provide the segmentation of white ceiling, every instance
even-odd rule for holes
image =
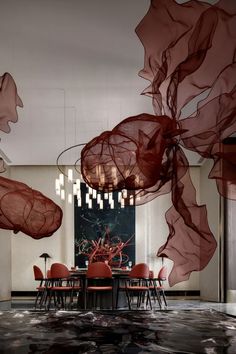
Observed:
[[[64,149],[76,143],[85,143],[103,131],[111,129],[124,118],[144,112],[153,113],[151,99],[139,94],[149,83],[137,75],[143,64],[144,50],[135,32],[135,28],[149,8],[149,0],[10,0],[0,2],[0,75],[7,71],[11,73],[16,82],[19,94],[24,104],[24,108],[18,108],[19,118],[17,124],[11,124],[11,134],[1,133],[0,151],[8,158],[9,165],[55,165],[58,154]],[[67,153],[61,162],[65,164],[72,164],[79,155],[79,151]],[[199,155],[192,153],[187,154],[192,165],[199,164]]]

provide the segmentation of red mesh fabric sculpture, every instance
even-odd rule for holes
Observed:
[[[0,130],[6,133],[10,133],[9,121],[16,123],[18,119],[17,111],[16,107],[18,106],[23,107],[23,104],[20,98],[17,93],[17,90],[16,85],[13,78],[12,77],[9,73],[4,73],[4,75],[0,77]]]
[[[20,231],[30,236],[35,239],[38,239],[52,235],[61,225],[62,215],[62,210],[51,200],[38,191],[32,189],[25,184],[2,177],[0,177],[0,227],[4,229],[13,230],[15,234]]]
[[[222,141],[236,131],[236,121],[235,117],[236,107],[235,77],[236,73],[235,51],[236,43],[236,2],[232,0],[223,0],[214,5],[196,1],[191,1],[181,5],[172,0],[159,0],[152,2],[147,14],[138,26],[136,30],[145,48],[145,62],[144,69],[140,72],[141,76],[149,80],[151,84],[143,93],[152,96],[155,113],[158,115],[164,112],[177,121],[181,129],[186,130],[181,136],[180,143],[187,148],[197,152],[205,158],[210,158],[215,162],[209,177],[217,179],[218,191],[226,197],[228,181],[235,177],[235,161],[223,152]],[[218,168],[225,156],[231,166],[222,173],[222,168]],[[183,118],[184,113],[187,109],[190,102],[195,109],[189,117]],[[205,98],[199,97],[201,93]]]
[[[142,93],[151,97],[156,116],[144,114],[126,119],[109,132],[105,132],[87,144],[82,151],[81,160],[83,178],[93,188],[106,191],[126,188],[134,193],[136,205],[144,203],[162,194],[171,192],[173,205],[166,213],[166,218],[169,228],[169,235],[165,244],[159,249],[157,254],[172,259],[174,263],[169,279],[170,285],[188,279],[191,272],[205,267],[215,252],[216,242],[208,226],[206,207],[197,205],[195,191],[189,175],[187,160],[181,146],[197,152],[205,158],[210,158],[215,162],[209,177],[217,179],[218,188],[221,194],[236,199],[235,185],[236,181],[236,163],[235,154],[228,150],[222,148],[224,139],[236,131],[235,111],[236,107],[235,90],[236,2],[232,0],[221,0],[215,6],[197,1],[189,1],[185,4],[178,4],[173,0],[153,0],[148,12],[138,26],[136,31],[145,49],[144,69],[140,71],[140,76],[150,81],[150,86]],[[220,167],[224,160],[224,170]],[[230,191],[225,187],[230,184]]]
[[[0,228],[12,230],[16,233],[20,231],[30,236],[35,239],[38,239],[52,235],[61,225],[62,217],[62,209],[51,200],[38,191],[34,190],[22,183],[2,177],[0,177]],[[18,121],[17,106],[23,107],[23,103],[17,93],[16,85],[12,77],[9,73],[5,73],[0,79],[0,130],[6,133],[10,133],[9,121],[14,122]],[[4,161],[0,158],[0,173],[5,171]]]
[[[0,173],[2,173],[6,171],[6,168],[4,160],[0,157]]]

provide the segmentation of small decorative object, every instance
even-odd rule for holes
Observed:
[[[46,267],[47,259],[52,257],[49,255],[47,254],[49,253],[44,253],[42,254],[38,257],[43,258],[44,258],[45,266],[45,270],[44,275],[45,273],[45,279],[46,277]]]

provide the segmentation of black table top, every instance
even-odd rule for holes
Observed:
[[[118,276],[122,276],[129,275],[130,271],[130,269],[117,268],[113,268],[112,270],[112,274],[114,277]],[[80,269],[70,270],[70,274],[74,276],[79,275],[85,275],[87,271],[87,268],[78,268]]]

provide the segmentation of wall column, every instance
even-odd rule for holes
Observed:
[[[12,281],[11,274],[11,231],[0,229],[0,301],[4,301],[11,300]]]

